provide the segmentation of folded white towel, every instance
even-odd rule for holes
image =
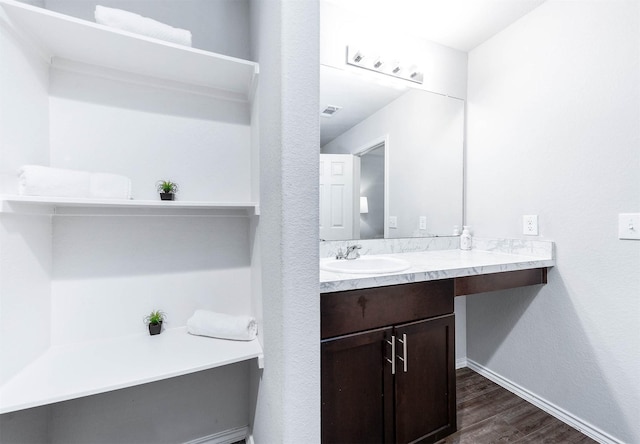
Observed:
[[[196,310],[194,314],[187,322],[187,330],[190,334],[204,336],[226,339],[250,341],[256,338],[257,332],[257,324],[254,318],[249,316],[236,316],[204,310]]]
[[[90,176],[90,197],[94,198],[113,199],[131,199],[131,182],[129,178],[121,175],[102,173],[92,173]]]
[[[95,11],[95,19],[97,23],[146,36],[187,46],[192,46],[192,36],[190,31],[184,29],[176,28],[146,17],[127,11],[97,5]]]
[[[81,197],[86,198],[90,197],[90,172],[69,170],[33,165],[25,165],[19,171],[19,194],[31,196],[66,197]]]
[[[119,175],[103,173],[95,173],[33,165],[25,165],[19,169],[19,194],[31,196],[64,197],[94,198],[101,199],[131,199],[131,182],[129,178]]]

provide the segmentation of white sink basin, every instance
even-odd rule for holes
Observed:
[[[390,273],[403,271],[410,268],[410,263],[402,259],[387,257],[369,257],[365,256],[354,260],[336,260],[320,261],[320,267],[322,270],[342,273],[369,274]]]

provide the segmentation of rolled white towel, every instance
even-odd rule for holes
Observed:
[[[204,310],[196,310],[192,317],[187,320],[187,330],[190,334],[204,336],[226,339],[249,341],[255,339],[257,334],[257,324],[254,318],[249,316],[236,316]]]
[[[102,199],[131,199],[131,180],[126,176],[104,173],[96,173],[66,169],[48,167],[36,165],[26,165],[21,167],[18,174],[19,178],[19,194],[30,196],[63,197],[93,198]]]
[[[25,165],[19,169],[19,194],[23,195],[32,196],[63,197],[79,197],[86,198],[90,197],[90,172],[61,169],[34,165]]]
[[[176,28],[149,18],[128,11],[97,5],[95,11],[95,19],[97,23],[123,30],[187,46],[192,46],[192,36],[190,31],[184,29]]]
[[[94,198],[113,199],[131,199],[131,180],[127,177],[121,175],[102,173],[91,173],[90,178],[90,197]]]

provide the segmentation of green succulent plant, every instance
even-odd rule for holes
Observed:
[[[148,315],[144,318],[145,323],[149,324],[156,325],[162,322],[166,319],[166,314],[163,312],[159,310],[154,310]]]
[[[159,180],[156,184],[157,191],[165,193],[175,193],[179,190],[178,184],[169,180]]]

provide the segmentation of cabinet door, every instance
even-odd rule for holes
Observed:
[[[322,442],[327,444],[350,443],[365,443],[370,444],[388,442],[393,442],[393,377],[390,363],[386,360],[391,358],[391,346],[386,342],[391,340],[392,328],[389,327],[325,340],[321,342],[321,397],[322,401],[321,420]]]
[[[456,431],[456,404],[455,391],[454,314],[441,317],[397,326],[395,335],[401,342],[404,338],[405,343],[399,342],[396,347],[397,363],[395,384],[396,408],[396,443],[423,442],[434,442]],[[406,372],[402,359],[406,359]]]

